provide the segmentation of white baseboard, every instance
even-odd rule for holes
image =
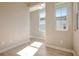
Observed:
[[[45,39],[40,37],[35,36],[30,36],[30,38],[42,39]]]
[[[17,43],[4,48],[0,50],[0,53],[2,53],[11,49],[19,46],[25,43],[29,42],[29,39],[28,41],[24,40],[24,41],[17,42]]]
[[[75,56],[76,56],[76,55],[75,51],[70,49],[59,47],[47,44],[46,45],[46,46],[52,48],[63,51],[71,53]]]
[[[45,45],[51,48],[52,48],[63,51],[71,53],[75,56],[77,56],[76,52],[73,50],[65,48],[55,46],[47,44]],[[35,37],[37,36],[32,36],[29,38],[35,38],[39,39],[43,39],[45,38]]]

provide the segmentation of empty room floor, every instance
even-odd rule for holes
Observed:
[[[32,39],[34,38],[30,39],[30,42],[23,44],[15,48],[9,50],[0,54],[0,56],[22,56],[18,54],[17,53],[22,50],[26,47],[33,43],[34,42],[39,42],[43,43],[43,47],[41,47],[37,50],[39,51],[34,52],[34,56],[72,56],[74,54],[66,52],[54,49],[52,48],[48,48],[50,47],[45,46],[44,41],[40,39]],[[28,51],[30,55],[32,52]],[[24,55],[27,56],[29,55]],[[42,52],[43,52],[43,53],[42,54]],[[39,55],[39,53],[40,53],[40,54]]]

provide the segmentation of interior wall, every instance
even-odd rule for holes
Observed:
[[[74,50],[79,57],[79,30],[77,30],[76,26],[78,25],[76,24],[77,22],[76,23],[77,17],[76,19],[77,15],[77,12],[76,3],[77,2],[73,3],[73,28],[74,26],[73,30],[74,28],[73,35],[74,33],[73,39],[74,37],[73,44]]]
[[[29,10],[26,4],[24,3],[0,3],[0,49],[2,49],[6,47],[11,46],[14,44],[17,45],[17,43],[20,43],[24,41],[28,42],[29,40]]]
[[[69,10],[67,18],[68,18],[68,31],[56,31],[56,24],[55,11],[55,7],[56,9],[55,4],[54,2],[52,3],[46,3],[46,42],[48,45],[60,47],[70,49],[74,48],[73,47],[73,37],[72,24],[72,14],[71,16],[72,12],[72,3],[69,3]]]
[[[74,51],[77,53],[75,54],[79,56],[79,30],[75,32],[74,33]]]

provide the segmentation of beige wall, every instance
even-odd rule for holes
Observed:
[[[13,44],[17,45],[17,43],[21,43],[23,41],[29,41],[29,11],[27,5],[24,3],[0,3],[0,49],[4,48],[8,46],[12,46]]]
[[[77,13],[76,15],[77,10],[76,7],[76,3],[73,3],[73,28],[74,26],[73,30],[74,28],[73,35],[74,33],[73,39],[74,37],[73,44],[74,50],[79,57],[79,30],[76,29],[76,20],[77,18],[76,17]]]
[[[46,40],[47,44],[60,47],[65,48],[72,49],[73,45],[73,37],[72,24],[72,17],[71,13],[72,15],[71,9],[72,11],[72,5],[73,4],[69,3],[69,13],[68,11],[69,14],[67,18],[68,18],[68,31],[60,32],[62,31],[58,32],[60,31],[56,31],[56,25],[55,12],[55,4],[53,3],[47,3],[46,6]]]
[[[75,31],[77,32],[74,32],[74,50],[79,57],[79,31]]]

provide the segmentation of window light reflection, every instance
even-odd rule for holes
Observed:
[[[34,42],[30,45],[38,48],[43,44],[40,42]]]

